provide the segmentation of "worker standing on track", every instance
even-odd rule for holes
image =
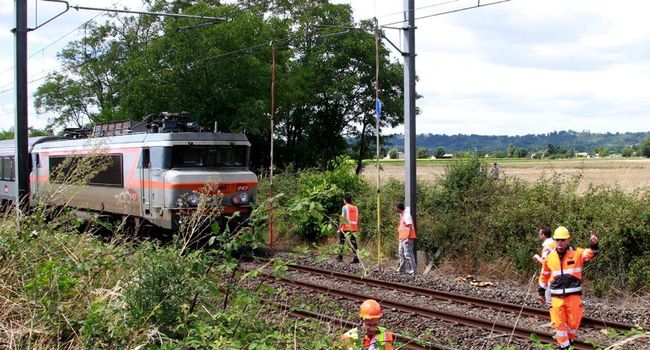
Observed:
[[[398,247],[399,266],[397,269],[398,272],[406,272],[411,275],[415,274],[417,268],[415,263],[415,259],[413,250],[414,242],[416,238],[416,232],[414,226],[413,220],[410,214],[410,208],[404,206],[402,202],[396,204],[396,209],[400,216],[400,220],[398,229],[399,249]],[[408,263],[408,270],[406,266]]]
[[[345,349],[350,350],[359,350],[363,349],[374,350],[393,350],[393,334],[389,331],[379,325],[380,320],[383,315],[380,304],[376,300],[368,299],[361,304],[359,311],[362,322],[360,326],[351,329],[342,336]]]
[[[344,196],[341,218],[341,222],[339,230],[339,250],[338,261],[342,261],[344,248],[346,240],[346,238],[349,238],[352,248],[354,258],[351,263],[358,263],[359,261],[357,253],[357,241],[356,236],[359,231],[359,218],[357,206],[352,204],[352,197],[349,193]]]
[[[546,287],[548,286],[552,294],[550,314],[556,333],[555,337],[561,349],[568,349],[575,338],[583,315],[582,294],[581,280],[584,263],[590,261],[598,252],[598,237],[591,232],[590,237],[590,248],[583,248],[569,249],[570,233],[566,227],[560,226],[554,231],[553,238],[556,243],[556,249],[546,257],[539,278],[539,300],[544,303]]]
[[[539,238],[542,240],[542,250],[541,255],[536,254],[532,257],[543,266],[546,257],[556,248],[556,244],[552,237],[552,232],[550,228],[546,226],[542,226],[538,231]],[[551,303],[551,296],[550,289],[547,285],[545,295],[545,306],[550,309]]]

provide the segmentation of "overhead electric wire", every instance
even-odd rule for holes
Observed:
[[[28,58],[32,58],[35,56],[45,52],[45,50],[51,47],[71,34],[85,26],[96,19],[98,17],[106,14],[109,12],[103,12],[94,16],[80,25],[59,37],[37,51],[31,54]],[[29,83],[35,82],[41,80],[45,78],[56,69],[50,69],[48,70],[42,70],[32,75],[32,77]],[[11,66],[0,72],[0,76],[14,69],[14,66]],[[12,87],[5,88],[7,89],[0,90],[0,94],[6,92],[10,91],[15,89]],[[49,71],[46,75],[37,79],[32,78],[47,71]],[[11,82],[6,84],[0,88],[7,86],[13,86],[15,82]]]
[[[494,2],[482,4],[478,1],[477,5],[469,6],[462,8],[446,11],[436,13],[428,15],[417,17],[413,19],[416,20],[428,18],[433,17],[459,12],[471,9],[488,6],[511,1],[512,0],[500,0]],[[406,20],[399,21],[388,23],[380,25],[380,27],[385,27],[406,22]]]
[[[449,0],[442,2],[436,3],[429,5],[422,6],[414,8],[414,11],[428,8],[440,6],[460,1],[458,0]],[[377,19],[389,17],[403,14],[408,11],[398,11],[393,13],[385,14],[380,16],[376,16]]]

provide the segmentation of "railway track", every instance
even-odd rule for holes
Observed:
[[[361,301],[368,299],[376,299],[381,301],[382,305],[407,313],[455,324],[468,326],[485,330],[509,335],[523,339],[530,340],[532,334],[536,334],[538,339],[544,343],[555,344],[554,334],[512,325],[459,314],[412,305],[371,295],[357,293],[345,290],[340,290],[318,284],[295,280],[290,278],[265,275],[264,277],[301,288],[350,300]],[[402,285],[397,283],[360,277],[355,275],[322,270],[312,267],[293,265],[288,265],[291,270],[359,283],[364,283],[378,287],[394,289],[404,293],[417,294],[438,299],[447,300],[503,311],[515,312],[521,314],[548,319],[547,311],[539,309],[496,301],[492,301],[437,291],[430,289],[419,287]],[[629,329],[633,326],[596,319],[590,319],[586,321],[593,327],[602,328]],[[592,344],[577,340],[573,345],[575,349],[594,349]]]
[[[433,289],[409,285],[405,285],[393,282],[362,277],[356,275],[324,270],[308,266],[290,264],[287,266],[291,269],[317,275],[332,277],[357,283],[362,283],[383,288],[389,288],[400,292],[416,294],[442,300],[450,301],[488,308],[500,311],[505,311],[550,320],[548,309],[547,310],[516,304],[484,299],[463,295],[439,291]],[[581,325],[599,329],[612,329],[622,331],[626,331],[635,328],[635,326],[628,324],[587,317],[583,317]]]

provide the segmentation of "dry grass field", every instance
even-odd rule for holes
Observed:
[[[629,192],[650,189],[650,159],[644,158],[635,158],[633,159],[603,159],[539,160],[523,160],[509,161],[505,159],[497,161],[501,170],[502,178],[518,178],[531,183],[536,182],[542,175],[549,176],[556,174],[562,177],[570,177],[581,176],[579,191],[583,191],[591,184],[596,185],[619,186]],[[429,161],[418,161],[417,173],[418,180],[426,182],[435,182],[444,173],[445,165],[450,162],[446,160]],[[383,180],[392,178],[404,181],[404,163],[400,161],[383,161],[381,165],[383,169],[381,176]],[[376,183],[376,169],[374,164],[367,166],[364,170],[363,175],[369,183]],[[491,167],[493,160],[486,160]]]

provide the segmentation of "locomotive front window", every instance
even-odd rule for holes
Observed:
[[[181,146],[174,146],[172,152],[172,167],[190,167],[213,168],[246,167],[247,146],[227,146],[205,145],[186,145]]]

